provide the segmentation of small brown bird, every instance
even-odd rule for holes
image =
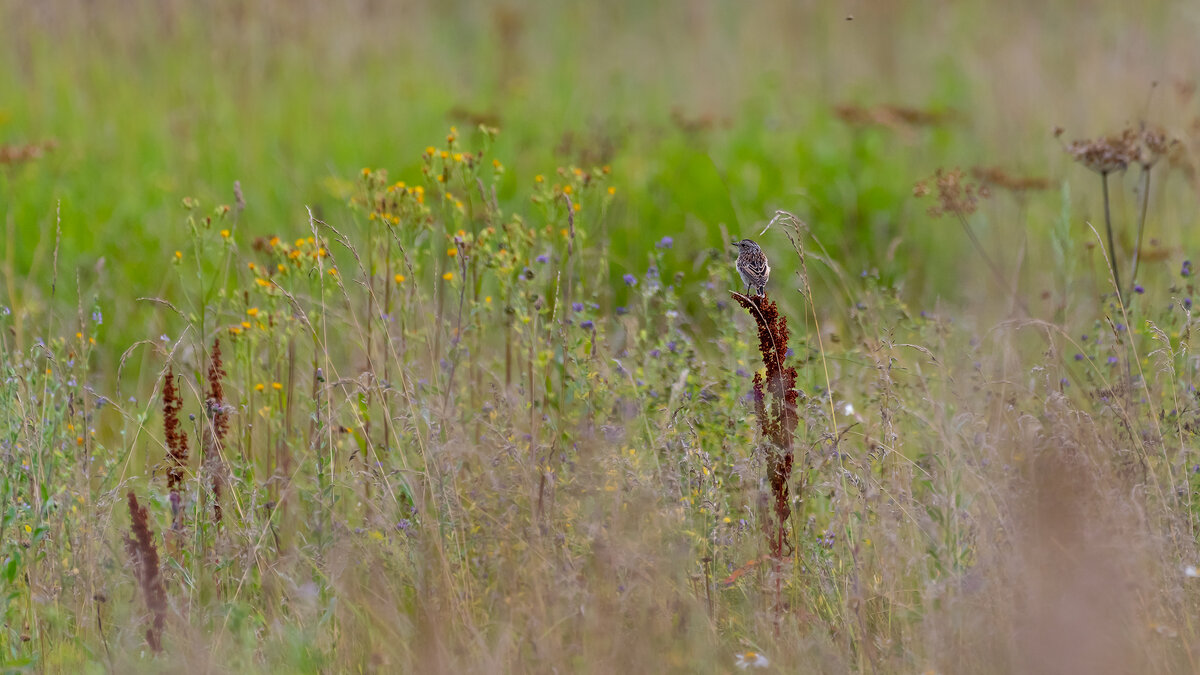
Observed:
[[[755,288],[758,296],[765,295],[765,287],[768,281],[770,273],[770,267],[766,256],[758,244],[748,238],[733,243],[739,250],[739,255],[736,261],[735,266],[741,279],[747,286],[747,294],[751,288]]]

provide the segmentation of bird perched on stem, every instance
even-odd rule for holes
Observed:
[[[766,256],[758,244],[748,238],[733,243],[739,250],[739,255],[736,261],[735,265],[742,282],[746,284],[748,294],[751,287],[755,288],[758,296],[765,295],[765,289],[770,273],[770,267]]]

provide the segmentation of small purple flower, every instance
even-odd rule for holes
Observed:
[[[1124,332],[1126,329],[1125,325],[1121,323],[1116,323],[1115,326],[1117,332]]]
[[[660,350],[656,348],[657,349],[650,350],[649,355],[654,358],[658,358],[661,354]]]
[[[1143,286],[1139,284],[1135,284],[1134,288],[1134,292],[1137,294],[1144,294],[1145,290]]]
[[[669,236],[665,236],[656,244],[656,248],[664,249],[668,249],[672,248],[673,243],[673,239]]]
[[[795,352],[793,348],[789,346],[789,347],[785,354],[785,357],[790,357],[794,356]]]
[[[1185,308],[1190,310],[1192,306],[1192,301],[1190,297],[1189,298],[1185,298],[1183,302]]]
[[[546,263],[550,260],[546,254],[539,254],[535,259],[536,262],[541,263]]]
[[[1076,353],[1074,356],[1074,360],[1077,361],[1083,361],[1085,357],[1082,353]]]
[[[616,309],[616,313],[618,316],[622,316],[628,313],[628,309],[623,306],[618,306]]]
[[[1064,377],[1065,378],[1061,378],[1060,383],[1061,386],[1065,387],[1069,385],[1069,383],[1068,378]]]
[[[667,345],[668,350],[673,353],[677,351],[676,350],[677,345],[675,341],[670,341]]]
[[[740,377],[747,378],[751,376],[747,371],[740,367],[736,371],[736,375]]]
[[[589,319],[584,321],[580,323],[580,328],[587,330],[591,330],[595,327],[593,321]]]
[[[626,285],[630,287],[636,286],[638,282],[637,278],[631,273],[627,273],[623,276],[623,280]]]
[[[1185,260],[1182,265],[1181,270],[1181,276],[1186,277],[1190,276],[1192,272],[1192,268],[1190,260]]]
[[[1108,357],[1107,362],[1110,365],[1116,365],[1118,362],[1118,358],[1115,356],[1112,356]]]
[[[1082,336],[1081,334],[1081,340],[1085,342],[1088,340],[1088,336],[1087,334],[1083,334]]]
[[[652,265],[647,270],[645,275],[647,279],[653,279],[658,278],[659,274],[657,267]]]
[[[572,305],[572,311],[579,312],[583,311],[584,307],[583,303],[579,302],[573,302]]]

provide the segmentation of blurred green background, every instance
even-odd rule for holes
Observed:
[[[1023,255],[1028,296],[1054,292],[1050,233],[1057,223],[1081,244],[1093,239],[1084,222],[1099,222],[1099,181],[1065,156],[1051,129],[1065,127],[1063,140],[1106,134],[1145,119],[1164,125],[1193,154],[1199,11],[1193,2],[824,2],[693,0],[675,2],[279,1],[258,2],[2,1],[0,8],[0,146],[56,142],[42,158],[0,167],[0,213],[4,217],[2,302],[24,316],[49,306],[71,310],[97,296],[110,322],[108,338],[122,344],[159,333],[157,310],[133,298],[169,294],[171,255],[186,239],[181,198],[195,195],[206,207],[233,201],[232,183],[239,179],[248,203],[237,234],[244,245],[256,234],[296,235],[307,231],[306,206],[314,206],[333,224],[348,216],[336,186],[366,166],[387,168],[394,179],[416,179],[422,148],[441,141],[451,124],[467,130],[484,121],[503,130],[493,153],[510,168],[500,196],[507,207],[524,210],[529,178],[565,165],[611,165],[619,199],[601,228],[612,249],[612,279],[645,269],[648,244],[667,234],[675,238],[674,269],[700,280],[715,248],[728,255],[721,233],[755,237],[776,208],[797,213],[852,277],[869,268],[920,306],[966,303],[988,282],[956,222],[930,219],[911,187],[939,167],[999,166],[1016,175],[1046,176],[1054,188],[1018,200],[996,193],[972,223],[1010,270]],[[1164,276],[1195,240],[1196,193],[1191,175],[1179,171],[1155,184],[1148,231],[1157,254],[1143,277]],[[763,236],[774,257],[776,294],[794,296],[793,255],[781,231]],[[1130,248],[1136,201],[1133,175],[1114,182],[1115,217]],[[61,205],[60,287],[50,301],[56,219]],[[1099,271],[1099,255],[1083,247],[1071,254]]]

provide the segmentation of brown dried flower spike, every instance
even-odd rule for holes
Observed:
[[[131,520],[131,531],[133,536],[125,535],[124,540],[126,552],[130,556],[134,573],[142,590],[147,607],[152,615],[152,625],[146,630],[146,639],[153,652],[162,652],[162,635],[166,621],[167,599],[161,575],[158,554],[154,543],[147,509],[139,504],[134,492],[130,491],[126,494]]]
[[[754,409],[763,437],[771,443],[772,450],[767,457],[767,472],[774,504],[775,520],[767,525],[768,543],[773,556],[777,558],[784,556],[788,520],[791,514],[789,482],[792,474],[794,457],[794,435],[799,422],[798,409],[798,391],[795,386],[798,373],[795,367],[785,365],[788,348],[789,332],[786,318],[778,312],[778,305],[764,296],[748,296],[732,291],[730,296],[751,314],[757,324],[759,347],[767,374],[757,372],[754,377]]]
[[[177,493],[183,479],[188,460],[188,434],[182,429],[179,418],[182,401],[179,390],[175,387],[175,377],[172,369],[168,369],[163,388],[164,431],[168,454],[167,483],[170,492]]]

